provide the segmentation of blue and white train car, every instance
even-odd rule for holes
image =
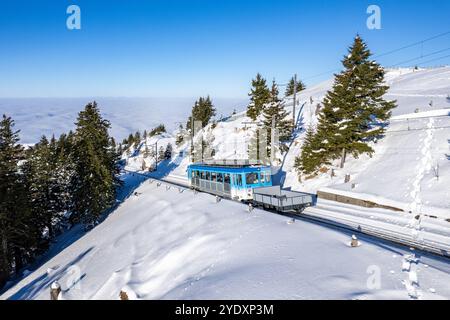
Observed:
[[[222,197],[229,198],[240,201],[253,199],[253,189],[255,188],[272,186],[271,167],[258,164],[243,160],[217,160],[215,161],[208,161],[189,165],[187,170],[190,186],[194,189],[218,195]]]

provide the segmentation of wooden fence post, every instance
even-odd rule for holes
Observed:
[[[61,288],[58,282],[56,281],[54,282],[53,282],[50,288],[50,299],[53,300],[58,300],[59,295],[61,291]]]

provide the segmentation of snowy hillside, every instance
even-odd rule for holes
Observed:
[[[450,218],[450,157],[450,101],[447,97],[450,92],[450,67],[415,70],[410,68],[388,70],[385,81],[391,86],[386,98],[397,100],[398,106],[393,112],[393,117],[385,137],[373,146],[375,153],[373,157],[363,156],[358,159],[349,158],[343,170],[334,165],[335,175],[332,179],[329,172],[311,179],[299,182],[297,173],[293,168],[295,157],[300,154],[306,128],[311,124],[316,125],[316,108],[332,85],[332,79],[300,92],[297,120],[298,124],[297,133],[288,153],[284,155],[282,166],[276,177],[286,188],[314,193],[320,188],[329,187],[351,194],[356,197],[395,207],[403,210]],[[257,126],[242,112],[218,123],[214,130],[209,125],[202,134],[206,135],[210,132],[214,138],[212,143],[216,159],[244,159],[248,157],[247,150],[250,139]],[[180,182],[186,179],[186,169],[189,163],[187,153],[189,141],[176,150],[177,157],[159,171],[156,176]],[[284,101],[288,112],[292,111],[292,100],[290,97]],[[350,182],[344,183],[345,174],[350,174]],[[185,151],[180,158],[179,151]],[[143,161],[130,159],[139,163]]]
[[[118,299],[121,289],[132,299],[364,299],[407,299],[412,296],[424,299],[450,298],[450,268],[446,261],[370,238],[360,237],[360,247],[354,248],[349,247],[351,234],[300,220],[291,224],[289,218],[258,210],[248,213],[244,205],[226,200],[216,203],[214,196],[158,185],[147,180],[102,223],[80,238],[73,229],[72,237],[79,239],[60,252],[54,248],[50,252],[50,259],[37,269],[24,277],[20,282],[2,295],[1,299],[48,299],[50,284],[54,281],[61,283],[63,299]],[[128,188],[143,182],[137,175],[128,174],[125,178]],[[66,240],[71,237],[71,233],[64,235]]]
[[[361,235],[361,247],[349,248],[351,233],[300,220],[293,222],[286,217],[259,210],[248,213],[244,205],[226,200],[217,203],[214,196],[148,181],[134,172],[147,171],[154,163],[154,157],[145,155],[145,148],[166,147],[169,142],[174,146],[172,159],[159,162],[157,171],[152,176],[185,185],[190,140],[175,146],[175,132],[161,134],[148,138],[124,153],[125,167],[125,201],[102,223],[84,236],[76,227],[63,236],[45,257],[49,259],[34,272],[24,272],[24,278],[2,295],[2,299],[47,299],[49,286],[54,280],[60,281],[65,299],[117,299],[121,289],[131,298],[146,299],[300,299],[335,298],[339,299],[450,298],[450,270],[448,261]],[[450,67],[424,70],[400,69],[388,71],[386,79],[391,87],[387,98],[399,100],[385,138],[373,144],[375,155],[348,160],[343,170],[334,165],[335,177],[327,173],[299,182],[292,163],[300,152],[306,126],[316,124],[316,107],[332,84],[331,80],[307,89],[300,94],[297,119],[299,126],[289,151],[282,160],[281,170],[277,175],[286,188],[312,192],[323,190],[398,208],[401,212],[383,209],[363,208],[320,200],[316,206],[305,210],[306,214],[357,227],[384,229],[413,240],[444,242],[448,247],[450,208],[450,102],[446,97],[450,90]],[[247,146],[256,126],[241,112],[207,127],[201,134],[209,136],[217,158],[247,159]],[[375,272],[380,274],[381,287],[373,287],[368,278]],[[292,109],[292,98],[285,101],[287,110]],[[350,174],[350,182],[344,183],[345,174]]]
[[[373,146],[375,153],[373,157],[364,156],[359,159],[348,159],[344,170],[334,166],[336,176],[332,178],[329,173],[299,183],[293,168],[292,155],[282,168],[286,173],[285,187],[312,192],[326,186],[356,194],[361,198],[367,198],[409,211],[420,211],[426,214],[438,214],[450,217],[450,162],[448,156],[450,152],[450,101],[446,98],[450,91],[450,67],[425,70],[401,69],[388,72],[386,79],[391,87],[386,98],[397,100],[398,106],[393,112],[393,117],[385,137]],[[304,118],[304,126],[316,123],[314,104],[321,102],[328,84],[305,90],[301,95],[304,106],[300,116]],[[298,147],[289,151],[297,154],[305,135],[301,135],[293,144]],[[344,174],[350,174],[351,178],[350,183],[344,183]],[[314,101],[312,106],[309,101],[310,96]]]

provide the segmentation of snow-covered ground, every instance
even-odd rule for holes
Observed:
[[[314,192],[323,187],[327,187],[345,191],[363,199],[369,197],[377,203],[391,205],[408,211],[450,218],[450,141],[450,100],[446,98],[450,91],[450,66],[428,70],[398,69],[387,73],[387,81],[391,87],[386,98],[397,100],[398,106],[393,112],[393,116],[385,137],[374,145],[375,153],[373,157],[364,156],[359,159],[349,159],[344,169],[334,167],[336,176],[332,178],[329,173],[299,183],[296,173],[293,169],[293,160],[285,162],[283,169],[286,173],[286,181],[284,185],[293,189]],[[315,104],[323,98],[326,85],[303,91],[301,100],[304,104],[303,114],[305,126],[316,123],[313,107],[308,100],[312,97]],[[293,144],[300,146],[305,135],[301,135]],[[344,177],[348,173],[351,177],[350,183],[344,183]]]
[[[349,247],[351,233],[300,220],[290,223],[290,218],[258,210],[248,213],[244,205],[226,200],[216,203],[214,196],[161,185],[147,180],[127,199],[102,223],[48,260],[36,270],[31,272],[12,288],[1,295],[1,299],[49,299],[49,285],[55,281],[61,283],[63,299],[118,299],[121,289],[132,299],[366,299],[408,299],[414,297],[425,299],[450,298],[450,265],[447,261],[368,237],[360,236],[358,248]],[[130,174],[126,175],[127,186],[139,184],[139,177]]]
[[[356,159],[349,157],[343,170],[334,164],[335,177],[331,177],[330,172],[321,174],[309,180],[298,181],[298,175],[293,167],[296,156],[300,154],[306,128],[310,125],[315,125],[317,121],[316,108],[332,84],[331,80],[305,90],[300,94],[297,119],[299,125],[296,136],[283,160],[281,169],[275,177],[285,188],[314,193],[321,189],[332,193],[344,195],[403,210],[403,212],[389,211],[390,220],[395,220],[397,231],[402,235],[404,214],[409,220],[408,234],[415,238],[422,238],[421,232],[424,228],[421,224],[423,218],[432,216],[436,218],[429,221],[450,228],[450,167],[450,100],[446,98],[450,89],[450,67],[415,70],[410,68],[388,70],[385,81],[391,86],[387,98],[397,100],[398,106],[394,111],[385,137],[372,145],[376,153],[371,158],[366,155]],[[218,123],[215,129],[207,127],[205,131],[211,132],[214,139],[212,144],[215,150],[217,159],[229,158],[238,159],[247,159],[247,147],[255,127],[251,120],[242,112],[229,119]],[[175,151],[178,156],[164,166],[153,176],[177,183],[186,183],[186,169],[189,163],[187,142]],[[346,211],[346,219],[357,221],[351,210],[339,209],[335,216],[336,221]],[[374,223],[371,216],[375,213],[361,209],[367,223]],[[292,110],[292,99],[288,99],[284,102],[288,111]],[[142,162],[138,154],[128,162]],[[344,178],[348,173],[351,177],[349,183],[344,183]],[[333,215],[321,210],[328,218]],[[184,151],[183,156],[179,156],[179,151]],[[384,223],[389,223],[389,219],[385,219]]]
[[[146,299],[160,298],[275,299],[324,298],[360,299],[383,298],[450,298],[450,265],[448,261],[405,249],[373,238],[361,236],[361,246],[352,249],[348,245],[351,233],[299,220],[292,224],[287,223],[288,218],[257,210],[249,215],[241,204],[224,200],[217,204],[211,195],[194,193],[147,183],[137,189],[138,196],[132,196],[96,228],[59,253],[4,294],[2,298],[47,299],[49,283],[58,279],[63,286],[63,294],[67,299],[82,298],[116,299],[121,288],[131,296]],[[375,152],[374,157],[363,156],[358,159],[348,158],[344,170],[334,166],[335,176],[325,173],[299,183],[293,164],[300,151],[307,126],[316,123],[316,107],[332,84],[331,80],[307,89],[300,94],[297,117],[299,126],[289,151],[282,160],[281,171],[276,175],[286,188],[315,193],[318,189],[397,208],[404,211],[362,208],[319,200],[317,206],[306,210],[306,214],[331,220],[354,227],[383,229],[416,241],[450,243],[450,128],[450,67],[432,69],[394,69],[387,73],[386,80],[391,88],[386,98],[399,101],[385,137],[373,145]],[[164,147],[170,142],[174,146],[173,159],[158,163],[158,170],[150,175],[180,184],[186,184],[186,169],[189,163],[189,140],[176,147],[174,133],[150,137],[125,157],[128,171],[139,171],[153,164],[154,159],[142,156],[145,144],[150,147],[156,142]],[[218,123],[215,128],[208,126],[202,134],[213,136],[212,145],[216,152],[215,158],[247,159],[247,146],[255,126],[242,112]],[[381,289],[373,289],[374,279],[370,274],[379,272],[381,281]],[[138,177],[128,174],[128,185],[135,183]],[[285,100],[287,111],[292,109],[292,99]],[[344,183],[345,174],[351,174],[350,182]],[[62,243],[70,243],[70,233]]]

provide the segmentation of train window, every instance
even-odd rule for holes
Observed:
[[[221,173],[217,173],[217,182],[219,183],[223,183],[223,174]]]
[[[210,172],[206,172],[206,178],[204,179],[209,180],[210,180]]]
[[[242,186],[242,176],[239,174],[235,174],[234,177],[234,183],[238,186]]]
[[[230,174],[225,174],[224,176],[224,180],[225,184],[229,184],[231,183],[231,179]]]
[[[266,172],[265,175],[265,181],[266,183],[270,183],[271,179],[271,174],[270,172]]]
[[[247,173],[246,176],[246,184],[255,184],[259,183],[258,174],[259,173],[254,172],[252,173]]]
[[[203,171],[199,172],[201,173],[201,176],[200,176],[202,180],[205,180],[206,178],[206,173]]]
[[[217,173],[213,172],[211,174],[211,181],[216,182],[217,180]]]

